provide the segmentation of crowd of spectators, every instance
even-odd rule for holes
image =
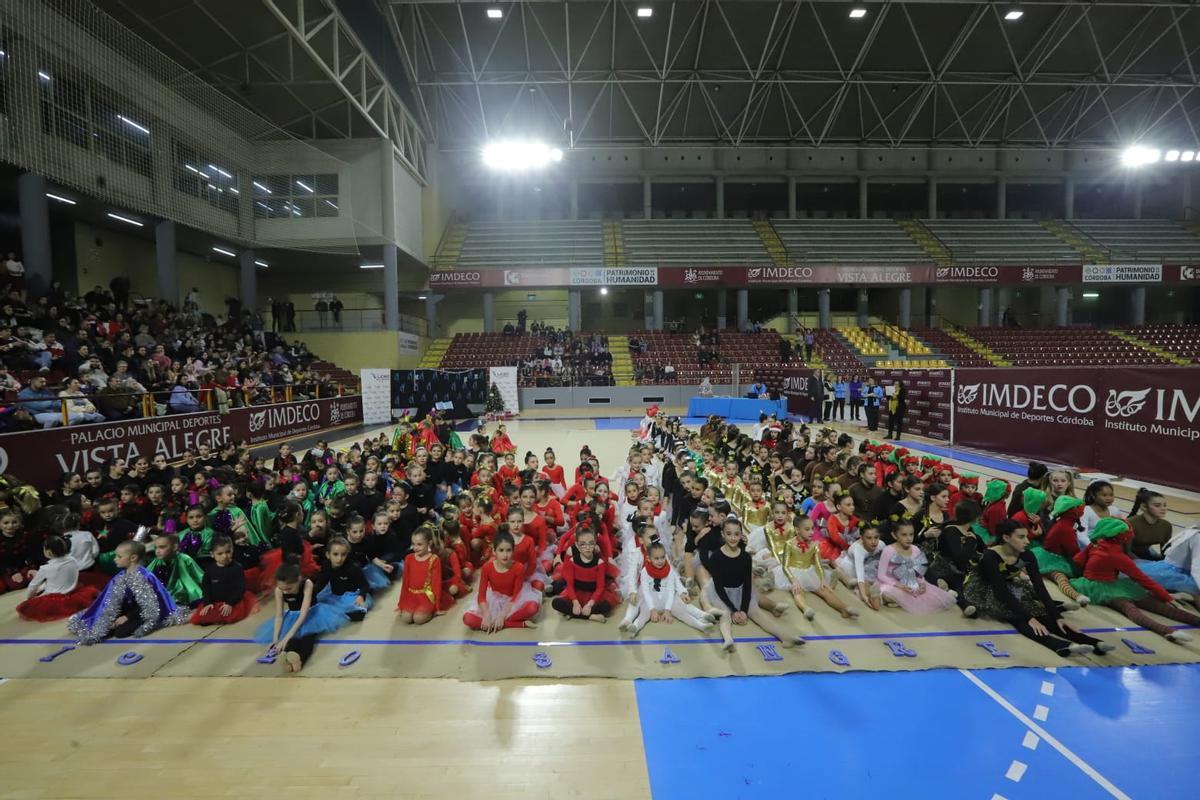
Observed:
[[[613,386],[612,357],[607,336],[601,333],[578,333],[554,328],[535,321],[530,328],[530,335],[539,341],[529,356],[520,363],[520,376],[522,384],[540,387],[571,386]]]
[[[0,433],[63,425],[70,425],[252,405],[335,394],[338,388],[325,376],[308,371],[314,358],[303,343],[287,344],[273,333],[264,331],[262,316],[227,300],[228,313],[218,317],[201,310],[199,288],[190,289],[180,309],[163,300],[134,297],[125,278],[115,278],[107,289],[98,285],[79,298],[55,281],[43,295],[26,297],[25,286],[9,281],[0,311]]]

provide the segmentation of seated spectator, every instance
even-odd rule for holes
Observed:
[[[202,410],[201,405],[184,382],[183,376],[177,378],[170,394],[167,405],[169,413],[194,413]]]
[[[104,417],[83,393],[81,382],[76,378],[68,378],[64,389],[58,393],[58,397],[67,401],[68,424],[72,425],[105,421]]]
[[[21,388],[21,383],[12,375],[4,364],[0,362],[0,391],[7,392],[19,392]]]
[[[59,427],[63,423],[62,410],[62,404],[54,392],[47,388],[47,382],[44,376],[39,375],[32,378],[27,386],[18,393],[18,404],[28,412],[38,424],[45,428]]]
[[[109,377],[108,385],[93,396],[95,407],[105,419],[110,421],[128,419],[138,416],[137,412],[138,398],[120,385],[118,377],[114,375]]]

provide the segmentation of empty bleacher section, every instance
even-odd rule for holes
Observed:
[[[930,219],[922,222],[948,250],[953,261],[959,264],[1022,264],[1079,263],[1082,254],[1035,221],[1019,220],[990,220]]]
[[[543,336],[477,332],[456,334],[438,365],[441,369],[468,369],[498,366],[518,366],[519,386],[613,386],[612,359],[606,334],[581,332],[555,338]],[[595,337],[603,345],[593,350],[590,344]]]
[[[622,223],[622,231],[625,263],[631,266],[646,266],[739,265],[772,263],[772,258],[759,235],[749,219],[706,220],[627,220]]]
[[[822,362],[827,369],[838,375],[848,376],[865,374],[867,366],[851,349],[839,335],[832,330],[814,330],[815,346]]]
[[[650,331],[636,331],[628,337],[636,377],[639,384],[698,384],[707,376],[713,384],[728,384],[732,382],[734,364],[739,365],[741,383],[752,381],[757,370],[769,367],[804,366],[802,354],[793,355],[786,361],[782,359],[781,344],[785,341],[777,332],[746,333],[720,332],[716,344],[697,344],[695,335]]]
[[[944,330],[937,328],[917,328],[910,332],[919,337],[946,360],[956,367],[989,367],[994,365],[986,356],[970,347],[962,341],[952,336]]]
[[[868,264],[893,263],[929,263],[933,260],[895,220],[821,219],[776,220],[771,222],[787,250],[790,261],[795,264],[808,263],[864,263]]]
[[[966,328],[966,333],[989,348],[1015,366],[1060,366],[1098,364],[1117,366],[1145,364],[1170,364],[1171,360],[1156,355],[1138,345],[1113,335],[1108,331],[1084,328],[1052,328],[1032,329],[1010,328],[977,328]]]
[[[533,221],[471,222],[460,246],[457,263],[438,264],[439,268],[473,269],[508,268],[539,266],[556,267],[596,267],[604,264],[604,239],[601,222],[597,220],[573,221]]]
[[[1076,220],[1068,224],[1083,235],[1104,252],[1108,260],[1113,262],[1144,261],[1152,263],[1160,261],[1186,261],[1200,258],[1200,237],[1180,223],[1169,220]]]
[[[1130,328],[1123,332],[1140,342],[1156,350],[1161,354],[1172,356],[1182,363],[1200,363],[1200,325],[1151,324]]]

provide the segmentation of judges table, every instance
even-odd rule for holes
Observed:
[[[697,397],[690,398],[688,406],[688,417],[706,417],[714,414],[729,419],[757,420],[760,414],[776,414],[780,420],[787,418],[787,409],[786,400],[779,400],[721,397]]]

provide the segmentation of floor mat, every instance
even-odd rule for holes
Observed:
[[[864,610],[858,621],[845,621],[827,608],[818,607],[816,619],[808,623],[779,591],[772,596],[789,607],[783,619],[787,628],[807,638],[806,645],[788,650],[753,625],[735,626],[736,652],[723,653],[718,634],[704,635],[681,624],[650,624],[634,640],[618,631],[618,614],[604,623],[567,620],[544,605],[537,630],[507,630],[491,636],[469,631],[461,622],[463,603],[425,626],[403,626],[393,613],[398,586],[383,593],[366,619],[323,638],[302,674],[320,677],[442,677],[472,680],[585,677],[640,678],[718,677],[729,675],[778,675],[796,672],[889,671],[955,667],[972,669],[1075,664],[1118,665],[1200,662],[1200,647],[1173,644],[1147,631],[1127,627],[1129,621],[1105,607],[1070,613],[1071,622],[1119,646],[1112,655],[1065,660],[992,621],[965,619],[955,610],[918,618],[898,609]],[[1,597],[0,606],[0,677],[274,676],[281,666],[257,662],[266,648],[253,642],[253,631],[271,616],[269,608],[236,625],[208,628],[182,626],[158,631],[145,640],[126,640],[66,651],[47,663],[40,660],[71,643],[64,623],[37,624],[20,621],[10,613],[17,598]],[[119,657],[128,652],[142,657],[130,666],[119,663]],[[1123,639],[1148,652],[1136,653]]]

